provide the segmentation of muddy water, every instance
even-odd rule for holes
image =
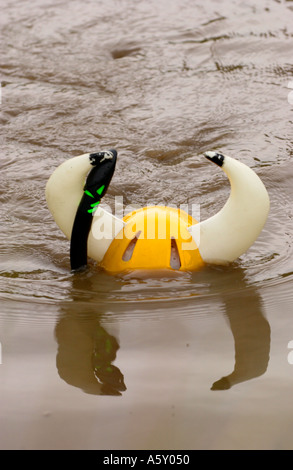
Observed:
[[[288,85],[293,76],[293,7],[291,1],[232,1],[127,0],[17,1],[3,0],[1,10],[1,137],[1,278],[0,340],[1,344],[0,387],[1,449],[293,449],[293,367],[288,344],[293,338],[293,260],[292,184],[293,176],[292,113]],[[264,181],[271,198],[271,211],[265,228],[254,246],[236,262],[225,268],[207,267],[199,273],[150,277],[128,276],[112,277],[97,271],[93,265],[84,273],[72,274],[69,267],[68,244],[47,211],[44,193],[45,183],[56,166],[69,157],[108,148],[118,148],[118,165],[105,202],[112,206],[118,194],[125,204],[199,204],[202,221],[222,207],[230,191],[224,175],[201,156],[205,150],[218,149],[250,165]]]

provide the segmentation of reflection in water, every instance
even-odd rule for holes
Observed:
[[[95,347],[92,359],[92,365],[95,376],[101,385],[101,394],[106,395],[120,395],[120,392],[126,390],[124,382],[124,378],[119,368],[112,364],[116,357],[116,352],[119,348],[119,345],[115,337],[110,335],[102,326],[96,329],[94,345]]]
[[[58,351],[56,361],[57,368],[60,376],[67,383],[81,389],[85,392],[90,394],[105,395],[121,395],[121,392],[125,391],[124,377],[119,368],[113,365],[119,346],[117,339],[106,331],[100,324],[102,314],[97,312],[93,307],[88,306],[81,312],[80,302],[70,302],[67,306],[62,308],[62,313],[55,328],[55,335],[58,345]],[[81,282],[79,278],[79,289],[81,286]],[[88,279],[86,282],[88,288]]]
[[[112,335],[100,324],[105,312],[101,311],[97,313],[96,303],[91,304],[88,300],[84,303],[78,301],[80,291],[89,293],[95,292],[94,284],[89,288],[89,279],[84,279],[77,274],[73,279],[73,302],[67,303],[63,308],[55,329],[56,340],[58,344],[57,367],[60,377],[69,384],[79,388],[89,394],[106,395],[121,395],[126,389],[122,372],[114,363],[119,347],[116,337]],[[256,288],[247,284],[243,271],[233,267],[233,286],[228,290],[224,288],[226,271],[216,273],[217,279],[221,281],[219,287],[214,286],[225,306],[225,312],[234,338],[235,348],[235,365],[232,373],[214,382],[210,390],[228,390],[234,385],[261,376],[267,370],[270,350],[270,326],[263,313],[263,307],[261,298]],[[231,273],[229,269],[229,280],[231,283]],[[85,282],[85,289],[83,290],[83,282]]]
[[[226,313],[234,339],[235,347],[235,363],[233,372],[217,381],[212,385],[211,390],[225,390],[230,388],[234,385],[260,376],[266,372],[269,360],[270,346],[270,327],[262,311],[263,309],[262,300],[256,288],[246,285],[245,279],[242,270],[237,270],[235,280],[239,288],[237,296],[233,291],[224,296],[224,301]]]
[[[56,326],[55,331],[56,339],[58,343],[58,350],[56,363],[59,374],[62,379],[69,384],[79,388],[89,394],[108,395],[121,395],[121,392],[125,391],[124,377],[119,368],[113,365],[119,345],[115,337],[109,334],[101,325],[97,315],[93,314],[85,320],[81,314],[73,311],[67,313],[61,316]]]

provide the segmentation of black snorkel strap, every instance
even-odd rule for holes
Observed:
[[[93,167],[87,177],[84,188],[84,192],[76,213],[71,234],[70,247],[70,261],[72,270],[77,270],[87,265],[87,245],[88,237],[91,227],[93,218],[93,214],[107,190],[115,170],[117,155],[117,150],[110,150],[110,151],[95,153],[88,155]]]

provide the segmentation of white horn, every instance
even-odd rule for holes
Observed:
[[[46,187],[46,198],[48,207],[55,221],[66,237],[70,240],[73,225],[77,209],[83,195],[85,180],[88,173],[93,168],[90,161],[90,154],[83,154],[83,155],[69,159],[64,162],[53,172],[48,181]],[[88,239],[88,256],[93,259],[99,262],[102,260],[113,239],[125,225],[123,221],[105,210],[101,207],[99,207],[93,214],[93,220],[91,230]]]
[[[226,264],[235,260],[242,254],[252,245],[259,235],[267,219],[270,205],[268,193],[263,183],[254,171],[242,163],[230,157],[214,152],[206,152],[205,156],[222,168],[228,177],[231,185],[231,193],[225,205],[217,214],[206,220],[190,227],[189,230],[199,249],[201,256],[206,263],[219,264]]]

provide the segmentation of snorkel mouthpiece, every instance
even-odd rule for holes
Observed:
[[[92,197],[99,201],[105,194],[114,173],[117,157],[117,150],[111,150],[109,151],[94,153],[89,155],[90,162],[93,166],[87,177],[86,182],[84,188],[85,193],[90,192]],[[91,201],[92,204],[95,201]],[[100,189],[103,187],[103,190]]]
[[[95,153],[93,153],[89,155],[90,163],[94,166],[99,164],[106,160],[110,160],[114,159],[116,162],[117,155],[117,151],[114,149],[110,149],[112,150]]]

